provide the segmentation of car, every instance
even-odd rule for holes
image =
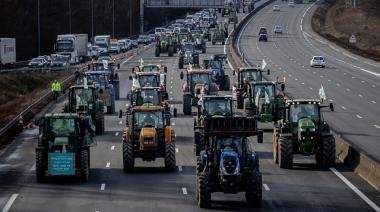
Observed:
[[[138,44],[142,44],[146,45],[150,44],[150,40],[148,36],[144,35],[140,35],[137,40],[138,42]]]
[[[52,61],[50,65],[51,67],[60,68],[64,69],[69,67],[70,63],[69,58],[69,56],[65,55],[54,54],[51,56],[52,60]]]
[[[268,38],[267,34],[260,34],[259,37],[259,41],[263,41],[268,42]]]
[[[282,34],[283,32],[283,27],[279,25],[276,25],[274,28],[274,33],[277,34]]]
[[[289,7],[294,7],[295,6],[294,1],[289,1],[288,4]]]
[[[99,47],[100,46],[95,45],[91,45],[90,47],[89,45],[88,52],[88,56],[92,58],[97,58],[100,52]]]
[[[138,40],[134,39],[133,39],[130,40],[131,44],[131,48],[138,48],[138,43],[139,45]]]
[[[280,6],[278,5],[274,5],[273,7],[273,11],[280,11]]]
[[[120,48],[121,52],[123,52],[123,53],[127,51],[128,49],[127,48],[127,44],[125,40],[120,40],[118,41]]]
[[[313,67],[319,66],[320,67],[325,68],[326,66],[326,62],[323,56],[313,56],[313,57],[310,62],[310,66]]]
[[[261,34],[267,34],[267,29],[264,27],[260,27],[259,30],[259,34],[258,32],[259,36]]]
[[[115,42],[111,42],[110,48],[108,52],[111,53],[120,54],[121,50],[119,43],[117,41]]]
[[[159,27],[157,28],[155,28],[155,34],[158,35],[159,35],[165,31],[165,28]]]
[[[34,58],[28,63],[28,67],[31,68],[41,68],[48,67],[49,65],[47,61],[42,57],[36,57],[38,58]]]

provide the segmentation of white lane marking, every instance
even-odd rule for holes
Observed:
[[[353,76],[351,78],[353,79],[357,78]]]
[[[303,82],[300,84],[304,85],[306,83]]]
[[[341,85],[338,83],[335,85],[339,87]]]
[[[183,170],[182,166],[178,166],[178,171],[180,172],[184,171]]]
[[[270,189],[268,185],[267,184],[263,184],[263,186],[266,191],[270,191]]]
[[[357,60],[358,58],[355,57],[351,55],[344,52],[343,51],[343,55],[344,55],[353,59]]]
[[[370,101],[374,104],[376,104],[376,101]]]
[[[331,171],[339,178],[352,190],[364,201],[376,211],[380,211],[380,207],[378,206],[373,202],[364,194],[355,186],[346,178],[339,172],[334,168],[330,168]]]
[[[344,106],[342,106],[340,107],[344,110],[348,109]]]
[[[175,126],[175,122],[172,122],[172,126]]]
[[[373,88],[377,87],[375,86],[377,85],[372,85]]]
[[[363,81],[362,79],[361,83],[365,83],[364,79]]]
[[[348,88],[345,90],[348,92],[351,90]]]
[[[119,123],[121,126],[122,122],[122,121],[120,121]]]
[[[357,95],[362,98],[363,98],[363,95],[359,94]]]
[[[308,89],[313,90],[313,88],[311,87]]]
[[[184,187],[182,187],[182,191],[183,195],[187,195],[188,193],[187,194],[187,189]]]
[[[104,183],[102,184],[101,185],[100,190],[103,190],[101,191],[105,190],[105,188],[106,184]]]
[[[329,99],[330,103],[331,102],[335,101],[333,99]]]
[[[111,167],[110,166],[110,162],[107,162],[106,167],[107,168]]]
[[[16,194],[12,194],[11,196],[4,207],[1,211],[2,212],[8,212],[10,209],[14,202],[17,198],[19,194],[15,193]]]
[[[31,166],[30,171],[35,171],[36,169],[36,164],[34,163],[32,167]]]
[[[295,78],[295,81],[298,81],[298,78]]]
[[[363,117],[357,114],[356,113],[356,117],[360,119],[364,118]]]
[[[115,132],[115,136],[118,136],[119,134],[119,132]]]
[[[328,82],[331,82],[330,78],[329,80],[328,78]]]
[[[180,152],[179,151],[179,149],[177,148],[175,148],[176,153]]]
[[[376,125],[372,125],[378,129],[380,129],[380,126],[379,126],[375,124]]]
[[[115,146],[111,146],[111,150],[114,150],[115,148]]]

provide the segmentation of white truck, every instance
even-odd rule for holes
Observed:
[[[98,35],[100,36],[95,36],[94,41],[94,45],[100,46],[99,47],[99,51],[102,52],[108,52],[110,50],[111,36],[109,35]]]
[[[16,61],[16,39],[14,38],[0,38],[0,67],[5,66],[12,66]]]
[[[86,34],[66,34],[62,35],[58,35],[57,38],[55,45],[55,50],[57,54],[66,55],[70,57],[70,64],[75,64],[77,63],[86,61],[88,58],[88,54],[87,56],[88,50],[88,35]]]

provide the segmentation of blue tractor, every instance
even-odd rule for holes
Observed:
[[[230,80],[229,76],[225,73],[225,69],[224,65],[228,63],[226,59],[227,59],[227,55],[225,54],[215,54],[208,60],[203,60],[203,66],[207,69],[212,69],[212,79],[218,86],[220,90],[226,91],[230,90]]]
[[[202,208],[207,208],[211,206],[211,196],[212,192],[236,193],[241,192],[245,192],[245,198],[249,205],[255,207],[261,207],[262,203],[262,176],[259,167],[259,160],[257,155],[251,147],[248,137],[253,136],[257,134],[257,121],[256,117],[229,117],[225,116],[220,118],[212,117],[204,117],[203,137],[205,142],[205,146],[204,150],[200,151],[200,155],[197,159],[196,180],[196,194],[198,206]]]

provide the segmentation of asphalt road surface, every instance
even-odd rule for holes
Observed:
[[[154,57],[154,47],[140,55],[123,62],[119,75],[121,82],[121,100],[117,102],[117,109],[124,109],[127,102],[125,98],[132,84],[128,79],[132,67],[138,64],[141,58],[147,63],[160,63],[168,67],[168,82],[169,94],[174,107],[178,109],[179,115],[171,121],[176,134],[176,150],[177,170],[173,172],[166,172],[163,166],[163,161],[159,159],[154,162],[148,162],[136,161],[136,170],[132,173],[124,173],[122,169],[122,133],[125,126],[125,118],[119,119],[116,114],[106,116],[106,134],[97,137],[98,145],[91,149],[91,168],[89,182],[83,183],[72,180],[59,180],[42,184],[36,183],[35,176],[35,157],[34,148],[37,140],[38,128],[26,130],[9,145],[0,152],[0,209],[12,211],[93,211],[201,211],[197,205],[195,197],[195,156],[193,152],[193,117],[182,115],[182,96],[180,74],[177,57]],[[271,133],[265,133],[263,144],[256,144],[256,138],[252,137],[251,142],[260,157],[260,165],[263,176],[263,206],[261,211],[368,211],[374,210],[367,203],[330,170],[321,170],[315,166],[313,158],[297,157],[295,161],[295,168],[291,170],[284,170],[273,164],[272,159]],[[253,211],[245,204],[244,194],[234,194],[212,193],[213,211]],[[338,165],[336,169],[348,180],[379,206],[379,194],[352,172],[346,170],[344,166]],[[297,10],[306,7],[297,5],[294,13],[290,18],[284,19],[273,14],[269,7],[255,17],[268,23],[275,20],[284,21],[294,21],[298,16]],[[223,53],[223,46],[207,44],[207,54],[200,56],[206,58],[215,53]],[[288,91],[292,92],[301,87],[289,79]],[[62,109],[62,104],[56,104],[47,110],[58,112]],[[248,45],[255,44],[255,38],[246,37]],[[246,29],[251,35],[256,27],[255,25]],[[250,55],[258,57],[256,50],[251,46],[252,51]],[[226,66],[227,71],[233,80],[232,71]],[[221,92],[222,96],[231,92]],[[287,60],[287,65],[294,65]],[[274,45],[269,42],[264,45]],[[319,69],[315,71],[328,71]],[[302,75],[296,77],[301,79]]]

